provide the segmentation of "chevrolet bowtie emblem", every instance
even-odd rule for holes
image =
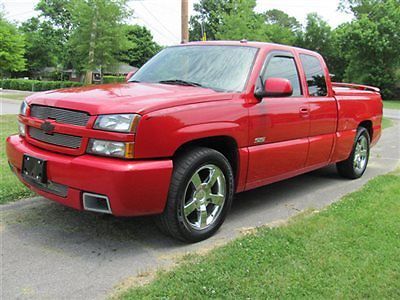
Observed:
[[[46,121],[39,127],[47,134],[52,134],[55,128],[55,126],[49,122],[47,121]]]

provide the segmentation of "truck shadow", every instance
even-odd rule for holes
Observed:
[[[11,235],[27,244],[50,251],[55,251],[89,260],[108,259],[112,260],[116,256],[150,254],[164,249],[178,250],[184,248],[189,250],[196,246],[183,244],[161,234],[155,226],[151,217],[125,218],[117,218],[112,216],[86,212],[79,212],[45,199],[38,199],[20,207],[2,212],[6,235]],[[217,240],[224,237],[231,237],[238,227],[251,222],[252,215],[266,212],[270,209],[290,200],[296,205],[296,200],[315,191],[317,185],[319,189],[341,180],[332,166],[323,169],[253,190],[236,195],[228,218],[219,233],[214,237],[203,243],[212,245]]]

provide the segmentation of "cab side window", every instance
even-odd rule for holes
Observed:
[[[300,54],[300,59],[305,73],[309,94],[311,96],[317,97],[318,96],[327,96],[327,87],[326,83],[325,74],[321,64],[318,58],[310,55]]]
[[[292,57],[278,56],[273,56],[270,60],[262,77],[263,82],[269,78],[283,78],[288,79],[291,83],[293,90],[292,96],[301,96],[302,94],[298,71],[294,60]]]

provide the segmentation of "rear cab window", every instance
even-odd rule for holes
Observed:
[[[317,57],[311,55],[305,54],[300,54],[300,58],[303,69],[305,73],[309,94],[312,97],[327,96],[327,86],[326,82],[325,73],[320,61]]]

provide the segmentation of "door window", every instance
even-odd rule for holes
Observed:
[[[311,96],[316,96],[314,97],[323,96],[327,96],[327,87],[326,83],[325,74],[321,64],[318,58],[310,55],[300,54],[301,61],[306,77],[309,94]]]
[[[269,61],[263,76],[262,77],[264,83],[267,78],[283,78],[288,79],[291,83],[293,90],[292,96],[298,96],[302,95],[301,87],[299,77],[298,71],[296,67],[296,63],[292,57],[278,56],[274,56]]]

